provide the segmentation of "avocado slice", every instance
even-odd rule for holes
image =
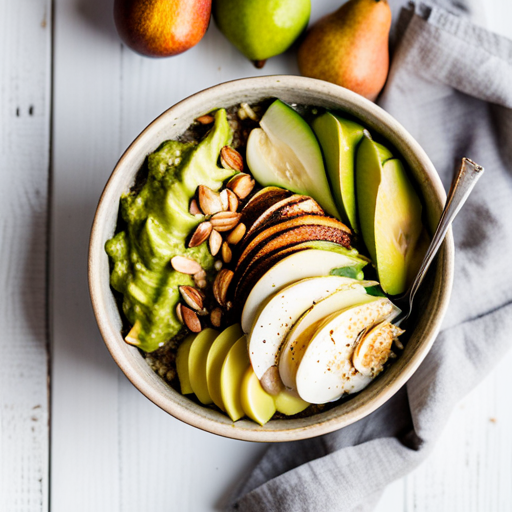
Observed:
[[[123,295],[123,310],[130,324],[140,323],[138,339],[130,338],[130,343],[147,352],[152,352],[172,338],[183,328],[175,313],[175,308],[180,298],[178,286],[195,284],[190,276],[174,271],[168,261],[175,255],[184,255],[199,262],[207,272],[213,268],[214,260],[209,251],[206,243],[192,249],[186,248],[186,240],[190,232],[203,220],[202,216],[190,214],[188,210],[190,201],[201,183],[216,191],[236,172],[218,166],[217,161],[221,148],[230,143],[232,135],[225,109],[219,109],[215,115],[215,124],[206,137],[197,145],[175,141],[165,141],[147,160],[148,177],[141,189],[127,192],[121,199],[120,209],[126,228],[106,242],[105,249],[112,263],[111,286]]]
[[[360,124],[343,118],[330,112],[326,112],[313,120],[312,127],[321,145],[334,198],[342,219],[356,232],[358,232],[355,185],[355,159],[356,149],[363,136],[364,129]]]
[[[304,119],[294,110],[280,100],[276,100],[269,107],[260,121],[260,128],[253,129],[250,134],[247,145],[247,163],[255,178],[261,185],[266,186],[272,185],[285,188],[299,194],[308,195],[314,198],[321,206],[327,214],[339,219],[340,217],[330,190],[324,166],[322,153],[314,133]]]

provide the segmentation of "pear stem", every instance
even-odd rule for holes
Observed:
[[[259,69],[263,68],[267,60],[268,59],[263,59],[265,60],[253,60],[252,62],[257,69]]]

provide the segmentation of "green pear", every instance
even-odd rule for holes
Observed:
[[[216,0],[213,5],[213,15],[217,26],[230,42],[258,67],[263,67],[266,59],[280,54],[288,49],[307,26],[311,10],[311,0]]]
[[[357,152],[356,169],[356,185],[359,221],[364,241],[377,269],[379,280],[383,290],[390,295],[397,295],[406,291],[408,280],[408,266],[423,228],[421,217],[422,207],[420,200],[409,179],[401,161],[393,157],[388,149],[372,140],[365,134]]]
[[[363,136],[364,128],[357,123],[340,117],[327,111],[313,120],[312,127],[319,141],[323,151],[327,172],[329,176],[334,198],[343,221],[349,225],[354,231],[358,233],[355,187],[355,157],[356,149]]]

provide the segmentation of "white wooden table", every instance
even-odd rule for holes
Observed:
[[[257,71],[211,26],[203,41],[191,51],[173,59],[151,60],[137,56],[120,44],[112,23],[112,0],[0,0],[0,290],[0,512],[98,512],[179,511],[204,512],[220,509],[232,489],[260,455],[265,446],[224,439],[188,427],[159,410],[131,386],[112,361],[97,331],[90,307],[86,279],[87,241],[95,207],[103,186],[122,151],[152,119],[180,99],[213,84],[235,78],[262,74],[297,73],[293,52],[269,61],[263,71]],[[481,385],[457,407],[439,444],[427,462],[411,474],[387,488],[377,511],[512,511],[512,404],[510,400],[512,353]],[[510,0],[487,0],[485,7],[489,27],[512,37]],[[313,0],[313,20],[335,8],[341,1]]]

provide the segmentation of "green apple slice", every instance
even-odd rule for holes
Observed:
[[[355,161],[356,149],[363,136],[364,128],[357,123],[327,112],[314,119],[312,127],[321,145],[329,178],[332,187],[333,195],[342,218],[354,231],[358,232],[355,185]]]
[[[324,167],[321,149],[313,132],[304,119],[293,109],[279,100],[275,100],[265,113],[260,122],[261,128],[252,129],[247,144],[247,163],[254,177],[261,186],[268,186],[273,185],[287,189],[297,193],[313,197],[322,207],[326,213],[339,219],[340,217],[332,196]]]
[[[333,276],[303,279],[288,286],[272,296],[262,305],[260,310],[257,314],[251,331],[248,338],[249,354],[252,366],[257,376],[260,380],[270,367],[278,365],[280,347],[289,331],[301,315],[306,310],[316,302],[329,295],[345,285],[356,281],[348,278]]]
[[[197,335],[195,334],[189,334],[178,347],[176,359],[176,366],[181,392],[184,395],[194,393],[190,382],[189,368],[188,364],[189,360],[190,349],[193,342]]]
[[[320,404],[336,400],[344,395],[359,392],[371,382],[372,377],[358,372],[352,364],[352,359],[356,341],[361,332],[385,320],[391,321],[399,311],[387,298],[378,298],[377,300],[361,305],[351,307],[335,313],[324,320],[312,337],[304,353],[296,375],[297,392],[302,399],[311,403]]]
[[[246,371],[242,381],[240,392],[240,398],[243,410],[246,415],[262,426],[270,420],[276,411],[275,399],[263,389],[258,379],[251,366],[249,366]]]
[[[225,407],[222,400],[221,383],[221,369],[228,352],[235,343],[243,334],[240,324],[234,324],[223,330],[217,337],[213,343],[208,353],[206,368],[207,384],[209,393],[212,399],[214,404],[218,406],[221,410],[225,411]]]
[[[377,269],[380,283],[384,291],[392,296],[402,293],[407,289],[408,264],[411,259],[410,255],[414,250],[423,228],[421,219],[422,209],[421,203],[412,185],[400,160],[394,159],[387,149],[373,141],[365,135],[357,151],[356,177],[359,220],[364,241]]]
[[[322,276],[328,276],[332,269],[343,267],[353,267],[359,271],[368,263],[363,259],[347,255],[349,251],[335,244],[326,246],[327,250],[317,249],[307,249],[292,254],[281,260],[273,266],[260,278],[252,289],[245,303],[241,318],[242,328],[247,334],[251,330],[258,308],[270,296],[290,284],[304,278]],[[345,251],[339,252],[330,251],[332,245]]]
[[[247,348],[247,340],[246,336],[242,336],[230,349],[224,361],[221,371],[221,387],[222,401],[228,414],[232,421],[236,421],[244,416],[244,412],[241,401],[240,390],[245,373],[250,364]]]
[[[204,406],[213,402],[208,390],[206,369],[208,353],[214,341],[219,333],[215,329],[207,328],[200,332],[195,338],[191,345],[188,361],[188,365],[190,381],[191,386],[194,393]]]
[[[312,335],[318,327],[319,323],[332,314],[352,306],[364,304],[378,300],[379,298],[366,294],[365,286],[373,286],[378,283],[368,281],[363,283],[347,285],[331,295],[316,303],[304,313],[294,325],[288,334],[281,350],[279,366],[279,373],[282,381],[288,390],[296,391],[296,374],[305,350],[309,344]]]

